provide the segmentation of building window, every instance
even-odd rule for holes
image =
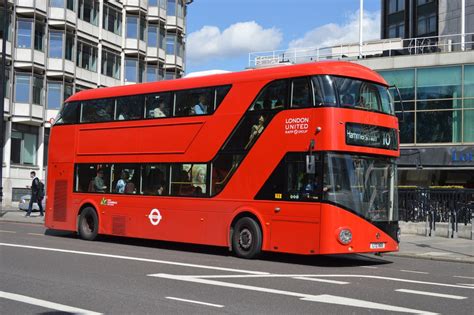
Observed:
[[[116,79],[120,79],[121,61],[121,56],[118,54],[111,52],[112,51],[103,50],[102,55],[102,68],[101,73],[104,75],[115,78]]]
[[[149,24],[148,27],[148,32],[147,43],[149,47],[152,47],[157,48],[158,46],[158,31],[159,27],[157,25]]]
[[[34,45],[34,49],[40,51],[44,51],[44,42],[45,30],[45,26],[44,24],[40,22],[36,22],[35,25],[35,32]]]
[[[4,94],[5,98],[10,99],[10,69],[6,68],[5,70],[5,74],[4,87]]]
[[[166,39],[166,54],[171,55],[175,55],[176,53],[176,34],[167,34]]]
[[[17,22],[17,47],[20,48],[31,48],[32,46],[33,21],[31,20],[19,19]]]
[[[7,24],[7,41],[9,41],[11,42],[12,33],[11,26],[11,19],[12,13],[9,9],[7,12],[8,23]],[[3,8],[0,8],[0,31],[0,38],[4,39],[4,31],[3,27],[5,23],[4,22],[4,15]]]
[[[106,5],[104,5],[103,14],[103,27],[104,29],[109,31],[118,35],[122,35],[122,14],[119,10],[114,8],[114,7]]]
[[[125,81],[128,82],[142,82],[144,81],[145,71],[145,66],[143,61],[141,60],[134,59],[130,58],[126,58],[125,63]]]
[[[61,106],[62,100],[62,82],[58,82],[50,81],[47,84],[47,109],[59,110]]]
[[[167,3],[167,15],[170,16],[176,16],[176,0],[168,0]]]
[[[159,48],[160,48],[164,50],[165,48],[165,29],[162,27],[160,27],[159,36],[159,44],[158,42]]]
[[[417,0],[417,5],[420,6],[425,4],[434,2],[436,0]]]
[[[79,19],[97,26],[98,25],[99,3],[98,1],[92,0],[79,0],[79,6],[78,15]]]
[[[436,14],[430,14],[432,15],[424,16],[419,16],[417,20],[417,34],[418,36],[427,35],[432,35],[436,34],[437,28],[436,30],[437,24],[437,19]]]
[[[426,99],[440,99],[461,98],[461,66],[455,66],[453,67],[445,67],[423,68],[418,69],[417,74],[417,99],[421,100]]]
[[[404,38],[405,36],[404,32],[405,30],[405,25],[402,21],[402,23],[390,25],[388,27],[388,38]]]
[[[66,8],[72,11],[74,11],[74,0],[50,0],[50,5],[51,7],[64,8],[66,4]]]
[[[178,0],[177,7],[177,17],[180,18],[184,18],[184,14],[185,6],[183,0]]]
[[[151,7],[157,7],[158,5],[158,0],[148,0],[148,6]]]
[[[31,79],[31,75],[26,74],[22,74],[16,73],[15,76],[15,102],[20,103],[30,103],[30,92],[29,94]]]
[[[174,70],[166,70],[165,73],[165,80],[171,80],[176,78],[176,74]]]
[[[48,154],[49,142],[50,132],[50,128],[44,128],[44,139],[43,146],[44,144],[43,161],[43,166],[46,167],[47,165]]]
[[[96,65],[98,50],[97,52],[97,47],[95,47],[86,43],[82,42],[78,42],[77,57],[77,66],[90,71],[96,72],[97,70],[97,65]]]
[[[156,65],[147,64],[146,75],[146,82],[153,82],[158,81],[158,66]]]
[[[11,145],[11,163],[16,164],[36,165],[37,146],[38,138],[38,127],[23,125],[14,123],[12,124]]]
[[[137,22],[138,24],[138,17],[136,16],[127,16],[127,26],[127,38],[136,39],[137,39],[137,35],[138,27]]]
[[[159,7],[166,10],[166,4],[167,0],[159,0]]]
[[[435,111],[417,112],[416,133],[416,139],[417,143],[444,143],[461,142],[461,122],[462,116],[460,110],[444,110],[442,111]]]
[[[63,56],[62,52],[63,46],[63,32],[57,31],[50,31],[49,38],[49,44],[48,57],[51,58],[62,58]]]
[[[74,40],[75,42],[74,34],[67,32],[66,35],[65,55],[65,57],[67,60],[74,61],[73,57],[74,55]]]
[[[405,0],[388,0],[388,13],[390,14],[405,10]]]
[[[43,105],[43,99],[42,94],[43,96],[44,82],[43,77],[35,76],[33,76],[33,85],[32,90],[33,88],[32,94],[33,100],[33,104],[42,105]]]

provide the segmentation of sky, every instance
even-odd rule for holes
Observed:
[[[359,0],[195,0],[188,7],[187,16],[186,61],[186,73],[209,70],[220,70],[237,71],[245,69],[248,65],[249,53],[292,48],[325,47],[343,43],[359,42]],[[364,0],[364,40],[380,39],[380,0]]]

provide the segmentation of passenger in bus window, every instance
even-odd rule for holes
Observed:
[[[195,195],[207,194],[206,193],[206,171],[204,167],[200,167],[196,172],[195,176],[193,180],[193,184],[195,188]]]
[[[102,169],[99,169],[95,178],[94,179],[93,190],[96,192],[106,192],[104,191],[108,188],[107,187],[104,183],[104,179],[103,178],[104,174]]]
[[[130,175],[131,174],[127,175],[127,180],[128,178],[126,185],[124,189],[124,193],[129,194],[134,194],[136,193],[135,184],[133,181],[133,174],[134,176],[133,172],[130,179]]]
[[[166,192],[166,184],[163,180],[158,186],[157,191],[156,189],[157,195],[164,195],[168,194]]]
[[[265,126],[264,125],[265,119],[263,115],[259,117],[258,122],[258,123],[252,126],[250,132],[249,140],[246,146],[245,145],[245,149],[248,149],[253,142],[263,131]]]
[[[167,117],[168,115],[167,109],[165,108],[166,106],[164,101],[160,101],[158,107],[157,106],[154,110],[154,115],[152,115],[156,118],[163,117]]]
[[[357,106],[362,107],[366,107],[365,100],[363,96],[360,96]]]
[[[208,105],[206,96],[203,94],[202,93],[199,97],[199,102],[193,108],[194,114],[196,115],[200,115],[207,114]]]
[[[125,170],[121,172],[121,178],[118,180],[116,185],[115,192],[119,193],[123,193],[125,192],[125,188],[127,184],[129,176],[129,172]]]
[[[345,94],[342,99],[342,104],[340,105],[345,106],[353,106],[354,104],[354,97],[350,94]]]

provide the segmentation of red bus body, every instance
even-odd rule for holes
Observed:
[[[361,110],[336,107],[314,107],[279,111],[249,151],[223,190],[215,196],[206,198],[163,196],[125,195],[109,193],[79,193],[73,191],[76,163],[141,163],[210,162],[229,137],[252,102],[266,85],[274,80],[317,75],[332,75],[364,80],[387,86],[382,77],[367,68],[346,62],[322,62],[183,79],[84,91],[72,96],[67,102],[223,85],[233,86],[213,115],[62,125],[53,125],[50,138],[48,163],[46,227],[53,229],[77,231],[79,214],[87,205],[97,210],[100,234],[230,247],[233,222],[239,217],[247,215],[256,219],[262,231],[262,250],[267,251],[303,254],[335,254],[398,251],[397,240],[361,216],[331,203],[276,200],[256,200],[255,196],[287,152],[306,152],[311,139],[315,141],[315,151],[343,152],[394,158],[399,157],[399,151],[346,144],[346,122],[384,127],[399,130],[396,116]],[[309,132],[297,135],[285,133],[285,121],[299,117],[309,117]],[[345,246],[337,239],[340,228],[349,228],[352,232],[352,241]],[[161,219],[157,225],[151,224],[150,215],[152,209],[159,209]],[[384,243],[384,248],[371,248],[370,243]]]

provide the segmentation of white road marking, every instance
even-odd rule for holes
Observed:
[[[78,314],[83,314],[98,315],[103,313],[99,313],[83,309],[73,307],[44,300],[34,298],[22,295],[1,291],[0,292],[0,298],[3,298],[20,302],[34,305],[50,309],[59,310],[57,311]]]
[[[382,304],[372,302],[329,295],[313,295],[302,293],[267,288],[255,286],[238,284],[213,280],[199,278],[199,277],[164,274],[155,274],[151,276],[175,280],[191,282],[218,286],[239,289],[275,294],[290,296],[309,301],[314,301],[322,303],[334,304],[357,307],[360,307],[372,309],[386,310],[409,313],[420,314],[437,314],[430,312]]]
[[[459,285],[466,286],[470,286],[474,287],[474,284],[472,283],[456,283]]]
[[[41,236],[46,236],[44,234],[34,233],[27,233],[28,235]]]
[[[192,300],[184,299],[173,297],[165,297],[168,299],[180,301],[192,303],[198,304],[215,307],[221,308],[225,307],[222,305],[215,304],[203,302]]]
[[[374,269],[378,269],[378,267],[370,266],[361,266],[361,268]]]
[[[399,312],[418,314],[438,314],[435,313],[413,309],[401,307],[361,300],[331,295],[321,295],[313,297],[301,298],[301,300],[308,301],[323,303],[334,304],[355,307],[371,309]]]
[[[468,298],[467,297],[459,296],[455,295],[443,294],[431,292],[423,291],[412,290],[406,289],[398,289],[394,291],[414,294],[423,295],[432,296],[444,298],[455,299],[459,300],[464,299]]]
[[[462,276],[452,276],[456,278],[470,279],[474,279],[474,277]]]
[[[1,233],[16,233],[16,231],[10,231],[4,230],[0,230]]]
[[[399,270],[402,272],[412,273],[421,274],[430,274],[427,272],[416,271],[408,270]]]
[[[340,281],[332,280],[322,279],[306,277],[293,277],[293,279],[304,280],[318,282],[328,283],[335,284],[343,285],[345,284],[349,284],[349,282]]]
[[[6,246],[8,247],[23,248],[41,250],[48,251],[66,253],[73,254],[86,255],[100,257],[112,258],[119,259],[155,263],[197,268],[215,270],[226,271],[240,273],[245,273],[257,275],[265,275],[269,272],[263,272],[228,268],[193,264],[170,261],[150,259],[143,258],[118,255],[105,254],[90,252],[68,250],[62,249],[42,247],[23,245],[4,243],[0,243],[0,246]]]
[[[474,289],[474,287],[450,284],[431,282],[397,278],[378,276],[367,275],[349,274],[284,274],[265,274],[261,275],[255,274],[250,274],[246,275],[190,275],[185,277],[200,279],[221,279],[244,278],[262,278],[283,277],[292,278],[297,277],[301,277],[308,278],[306,277],[317,278],[329,278],[333,277],[340,278],[338,277],[347,278],[365,278],[372,279],[385,280],[399,282],[413,283],[429,285],[435,286],[450,287],[468,289]],[[149,274],[146,276],[160,277],[161,273],[156,274]]]

